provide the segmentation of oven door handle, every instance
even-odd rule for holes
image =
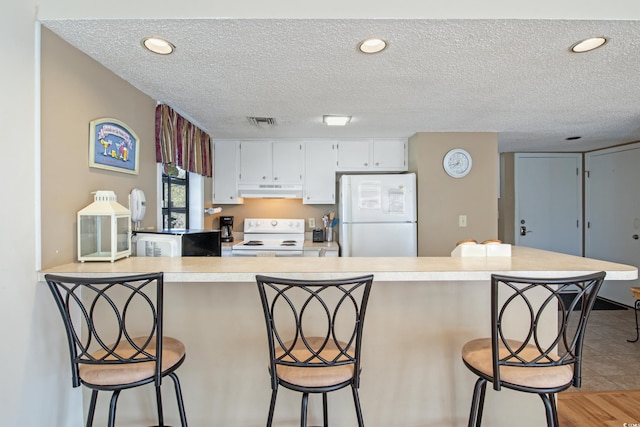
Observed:
[[[235,257],[273,257],[288,257],[303,256],[304,252],[300,250],[279,251],[259,250],[232,250],[232,256]]]

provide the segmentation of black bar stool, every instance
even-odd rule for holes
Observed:
[[[268,427],[272,425],[278,387],[282,386],[302,393],[301,419],[300,426],[307,427],[308,393],[322,394],[324,426],[328,426],[327,392],[351,386],[359,427],[364,425],[358,393],[360,378],[360,363],[362,332],[367,303],[373,279],[373,275],[339,280],[297,280],[276,278],[257,275],[257,282],[265,317],[268,337],[272,394],[267,423]]]
[[[66,277],[48,274],[45,278],[62,316],[68,340],[73,388],[83,385],[92,390],[86,426],[92,426],[99,391],[110,391],[112,395],[110,403],[108,426],[114,427],[117,401],[121,391],[150,383],[154,383],[156,394],[158,426],[164,426],[161,391],[162,378],[168,376],[173,380],[182,427],[187,426],[180,384],[175,371],[185,361],[185,345],[175,338],[163,336],[163,272],[122,277],[98,278]]]
[[[519,391],[538,394],[544,403],[548,427],[558,427],[555,394],[572,386],[581,387],[582,346],[588,319],[605,276],[604,271],[594,274],[570,278],[544,279],[491,275],[491,337],[469,341],[462,349],[462,360],[467,367],[480,378],[476,380],[468,425],[477,427],[481,425],[483,407],[487,381],[492,382],[494,390],[499,391],[503,387]],[[546,316],[559,319],[558,332],[549,340],[544,340],[544,334],[539,331],[540,320]],[[565,305],[559,294],[565,289],[578,290],[577,295],[569,305]],[[517,328],[517,334],[511,325],[513,319],[526,322],[523,328]]]

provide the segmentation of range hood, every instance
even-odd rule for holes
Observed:
[[[302,198],[302,184],[238,184],[238,196],[245,198]]]

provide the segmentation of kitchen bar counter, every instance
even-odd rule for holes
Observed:
[[[374,281],[365,322],[363,342],[363,365],[360,394],[366,427],[466,426],[475,378],[462,363],[459,350],[467,340],[489,335],[489,278],[492,273],[547,277],[579,275],[604,270],[609,281],[637,279],[636,267],[514,246],[511,257],[476,258],[425,257],[421,258],[233,258],[129,258],[110,263],[70,263],[45,271],[66,275],[96,276],[165,271],[165,334],[180,338],[187,347],[187,359],[179,371],[190,426],[256,427],[265,425],[270,396],[265,325],[255,280],[256,274],[313,279],[345,277],[374,273]],[[538,396],[506,390],[495,392],[488,386],[483,421],[488,426],[545,426],[543,405]],[[118,405],[118,427],[153,424],[154,406],[153,393],[142,388],[124,391]],[[330,423],[334,427],[351,427],[357,425],[350,391],[346,389],[328,394]],[[300,394],[280,388],[273,427],[299,426]],[[171,383],[167,382],[164,388],[165,422],[178,425]],[[309,398],[309,425],[321,425],[321,399],[314,395]],[[542,340],[553,335],[557,327],[556,319],[546,319]],[[106,419],[106,401],[99,401],[96,419]],[[59,370],[68,370],[68,363],[61,363]],[[64,347],[56,360],[63,360]],[[61,324],[56,324],[63,342]],[[89,395],[84,392],[85,409]],[[74,421],[80,418],[78,414],[71,414]]]
[[[373,273],[376,281],[410,282],[415,281],[465,281],[488,280],[493,273],[548,277],[584,274],[597,271],[607,271],[607,280],[632,280],[637,278],[637,269],[631,266],[522,247],[513,246],[511,257],[438,257],[368,258],[330,258],[318,260],[300,257],[238,257],[234,258],[210,257],[131,257],[114,262],[72,263],[54,267],[39,274],[42,281],[44,273],[93,276],[163,271],[167,282],[243,282],[254,281],[256,273],[309,279],[318,278],[334,278]]]

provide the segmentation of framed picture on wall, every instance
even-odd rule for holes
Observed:
[[[90,135],[89,166],[91,167],[132,174],[138,174],[139,162],[139,139],[133,130],[126,124],[116,119],[110,118],[103,118],[90,121]]]

